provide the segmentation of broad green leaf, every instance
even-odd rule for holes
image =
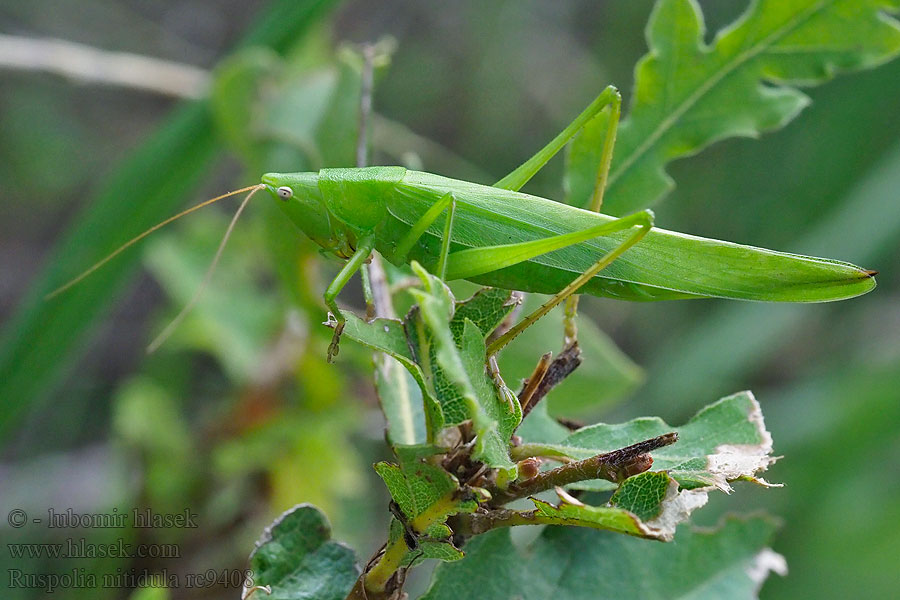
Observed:
[[[547,527],[536,540],[521,549],[515,546],[506,528],[475,537],[465,547],[466,557],[461,561],[439,565],[424,600],[456,600],[460,598],[520,598],[524,600],[544,600],[548,598],[564,598],[568,600],[668,600],[673,598],[753,600],[770,572],[786,575],[786,564],[782,557],[767,548],[774,534],[775,524],[765,516],[743,519],[731,517],[715,529],[694,530],[685,525],[678,529],[675,544],[655,544],[644,540],[581,528]]]
[[[304,504],[292,508],[276,520],[264,533],[251,556],[250,562],[252,571],[248,584],[271,587],[271,594],[259,593],[272,600],[343,600],[352,588],[360,573],[354,552],[346,546],[331,539],[331,529],[323,513],[312,505]]]
[[[684,489],[716,489],[731,492],[729,482],[741,479],[751,480],[766,485],[765,481],[755,477],[776,460],[772,455],[772,439],[764,424],[759,404],[750,392],[742,392],[722,399],[702,409],[685,425],[674,428],[658,418],[641,418],[619,425],[598,424],[579,429],[554,447],[574,458],[580,459],[611,451],[674,430],[680,435],[675,444],[653,451],[653,471],[667,471]],[[587,489],[610,489],[613,485],[603,481],[575,485]]]
[[[652,451],[653,463],[651,470],[628,478],[618,486],[601,479],[581,481],[570,486],[579,489],[606,490],[615,488],[615,492],[606,506],[586,506],[563,496],[558,507],[535,499],[536,511],[517,513],[523,524],[534,523],[572,525],[610,530],[637,536],[667,541],[672,539],[677,525],[687,519],[694,510],[705,505],[711,490],[731,491],[729,481],[746,480],[768,485],[756,476],[776,460],[772,456],[772,439],[764,425],[759,405],[749,392],[743,392],[723,399],[703,409],[683,427],[677,429],[678,442]],[[529,456],[565,456],[581,460],[616,450],[674,430],[659,418],[642,418],[620,425],[593,425],[578,430],[556,444],[534,443],[523,435],[523,444],[514,450]],[[533,434],[553,436],[559,435],[548,427],[532,427]]]
[[[4,327],[0,349],[0,397],[16,399],[2,404],[0,411],[0,435],[5,434],[31,403],[45,397],[59,384],[62,374],[71,366],[72,356],[89,329],[105,312],[138,266],[139,252],[128,251],[67,294],[44,303],[43,296],[131,237],[168,216],[198,184],[220,146],[205,102],[197,102],[183,107],[118,169],[86,207],[85,212],[69,230],[68,234],[47,257],[47,266],[24,299],[19,310]],[[244,39],[242,45],[264,45],[281,52],[296,44],[335,2],[331,0],[284,0],[272,4]],[[122,202],[122,190],[128,190],[128,202]]]
[[[755,0],[738,20],[718,33],[710,46],[704,43],[705,28],[700,8],[694,0],[661,0],[655,7],[646,31],[650,52],[636,65],[635,88],[628,118],[621,123],[609,177],[604,211],[620,216],[654,204],[674,186],[664,167],[672,160],[695,154],[715,141],[734,136],[754,137],[788,123],[810,100],[793,86],[809,86],[825,82],[839,73],[876,66],[900,53],[900,25],[884,11],[900,10],[898,0]],[[599,160],[599,141],[608,123],[598,118],[572,146],[567,171],[568,203],[584,206],[593,186]]]

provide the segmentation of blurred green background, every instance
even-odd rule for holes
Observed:
[[[368,353],[345,340],[337,365],[326,366],[321,292],[340,264],[320,257],[265,199],[250,205],[202,302],[163,349],[148,357],[143,347],[192,295],[228,221],[228,207],[192,215],[73,291],[66,310],[39,306],[38,297],[137,231],[187,204],[256,181],[261,172],[353,165],[361,60],[351,45],[392,37],[396,45],[388,65],[378,66],[371,154],[376,164],[403,164],[454,177],[492,184],[560,130],[608,83],[616,83],[628,103],[635,61],[647,51],[642,30],[652,7],[651,0],[385,2],[112,1],[1,0],[0,34],[57,39],[193,65],[199,86],[215,67],[209,101],[190,102],[145,90],[75,81],[34,69],[0,69],[0,317],[4,325],[0,350],[0,515],[17,507],[35,516],[55,507],[85,513],[147,506],[160,513],[190,510],[198,515],[199,529],[53,531],[35,524],[16,529],[0,522],[3,542],[60,542],[69,537],[177,545],[180,558],[104,559],[0,558],[5,571],[124,573],[165,570],[178,574],[244,568],[254,540],[273,517],[298,502],[314,502],[328,514],[337,533],[365,560],[382,542],[387,522],[386,495],[369,464],[387,457]],[[765,509],[785,521],[774,548],[786,556],[791,573],[765,583],[763,598],[889,597],[896,591],[896,558],[900,553],[900,278],[897,274],[900,230],[900,60],[872,71],[849,75],[809,91],[814,103],[783,130],[756,140],[729,140],[669,167],[678,187],[656,210],[659,226],[769,248],[844,259],[880,271],[876,292],[841,304],[790,306],[705,301],[639,305],[589,298],[581,307],[631,361],[598,334],[581,371],[615,365],[591,410],[568,415],[566,397],[600,389],[589,378],[563,385],[552,400],[555,412],[586,421],[617,421],[652,413],[677,424],[722,395],[751,388],[760,401],[781,460],[766,477],[786,487],[767,491],[740,484],[733,496],[714,496],[694,521],[711,526],[723,512]],[[746,7],[743,0],[703,1],[709,36]],[[561,198],[562,160],[555,160],[528,187],[529,193]],[[240,591],[220,585],[172,588],[171,598],[236,598]],[[538,355],[512,350],[504,366],[508,383],[525,376]],[[126,598],[129,590],[67,590],[63,598]],[[11,589],[4,598],[43,598],[42,590]],[[558,350],[558,333],[549,326],[537,342]],[[362,309],[358,282],[342,298]]]

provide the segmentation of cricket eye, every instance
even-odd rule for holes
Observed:
[[[282,186],[277,189],[276,192],[279,197],[284,200],[287,200],[291,198],[293,194],[293,190],[287,186]]]

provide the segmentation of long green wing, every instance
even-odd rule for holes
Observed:
[[[871,272],[845,262],[779,252],[654,228],[643,240],[597,276],[583,291],[595,295],[631,300],[654,300],[705,297],[787,302],[823,302],[853,297],[870,291],[876,285]],[[449,191],[456,196],[457,206],[451,250],[519,242],[585,229],[615,219],[541,198],[409,170],[386,203],[392,217],[378,232],[378,249],[390,257],[392,245],[432,204]],[[531,292],[555,293],[630,234],[626,231],[566,248],[472,279],[477,283]],[[427,265],[434,265],[440,246],[441,226],[432,225],[409,256]]]

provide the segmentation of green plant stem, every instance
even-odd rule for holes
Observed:
[[[394,574],[401,566],[402,562],[409,550],[403,537],[399,536],[396,540],[389,542],[385,548],[384,552],[377,562],[363,577],[365,591],[372,594],[381,594],[385,593],[388,584]]]
[[[409,521],[411,526],[418,534],[424,534],[431,526],[444,520],[448,514],[451,514],[456,511],[460,503],[457,491],[455,490],[445,495],[431,505],[424,511]]]
[[[388,589],[392,578],[401,566],[404,559],[410,550],[403,536],[398,536],[398,538],[387,543],[383,552],[372,567],[362,575],[347,599],[391,597],[395,590]],[[418,534],[423,534],[434,525],[444,521],[448,514],[452,514],[457,511],[460,504],[460,497],[455,489],[442,497],[432,504],[424,511],[410,520],[408,525]],[[368,595],[358,596],[357,588]]]
[[[566,463],[575,462],[559,447],[551,444],[531,443],[526,443],[510,448],[510,456],[514,461],[518,461],[532,457],[544,457]]]
[[[624,448],[560,466],[555,469],[541,473],[526,481],[514,483],[504,490],[495,488],[490,490],[493,499],[491,503],[496,506],[502,505],[514,500],[539,493],[556,487],[591,479],[604,479],[617,483],[628,477],[647,470],[653,464],[648,452],[676,442],[679,436],[674,431]]]

